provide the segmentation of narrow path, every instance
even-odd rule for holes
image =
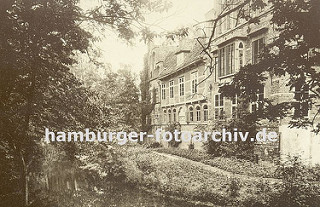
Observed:
[[[193,165],[198,166],[202,168],[212,172],[217,173],[224,175],[228,177],[233,177],[238,178],[244,180],[248,180],[252,181],[253,180],[257,181],[261,179],[262,179],[271,183],[279,183],[280,181],[279,179],[271,178],[255,177],[253,176],[243,175],[232,173],[228,171],[226,171],[217,167],[215,167],[199,162],[195,161],[182,157],[175,155],[157,152],[156,151],[152,151],[152,152],[157,154],[173,160],[177,160],[183,162],[188,162],[192,164]]]

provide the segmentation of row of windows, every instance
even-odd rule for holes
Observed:
[[[221,77],[235,73],[236,66],[235,45],[236,44],[232,43],[218,50],[218,55],[215,60],[216,66],[217,68],[218,66],[218,77]],[[252,63],[255,64],[259,61],[259,55],[261,52],[264,46],[264,40],[265,39],[261,38],[252,42]],[[244,66],[244,46],[242,42],[240,42],[237,46],[238,53],[237,54],[238,63],[237,64],[237,68],[240,68]]]
[[[196,107],[194,111],[194,109],[191,105],[191,107],[189,107],[189,122],[191,122],[198,121],[196,122],[203,121],[208,121],[209,116],[208,107],[207,105],[204,105],[201,111],[201,107],[199,106]],[[202,113],[203,115],[203,120],[202,117]]]
[[[310,108],[308,100],[309,96],[309,90],[304,86],[299,87],[298,85],[295,89],[295,97],[296,101],[294,104],[294,117],[304,117],[308,116],[309,108]],[[209,117],[209,113],[207,104],[202,106],[195,106],[197,107],[189,106],[188,111],[187,118],[188,122],[193,122],[208,121]],[[224,99],[223,94],[216,94],[214,97],[214,120],[225,120],[226,116],[224,109],[225,105],[224,104]],[[262,109],[262,102],[264,98],[264,87],[260,87],[254,95],[250,103],[250,109],[249,107],[250,112],[254,112],[258,110]],[[179,116],[176,109],[169,109],[164,111],[163,121],[175,122],[179,121]],[[237,118],[238,97],[235,95],[231,100],[231,118]]]
[[[196,94],[198,91],[198,74],[197,72],[193,72],[192,74],[191,72],[191,90],[192,94]],[[179,80],[179,96],[184,96],[185,94],[185,79],[182,75],[182,77],[179,77],[178,82]],[[174,80],[170,80],[172,81],[169,81],[169,96],[170,98],[174,98]],[[161,84],[161,99],[164,100],[166,99],[166,84],[162,83],[164,84]]]
[[[297,101],[293,103],[294,112],[293,117],[296,118],[307,117],[310,109],[309,98],[309,91],[307,86],[306,85],[304,86],[298,85],[295,87],[294,98]],[[253,96],[252,100],[250,102],[250,109],[249,107],[250,112],[254,112],[258,110],[261,110],[263,106],[263,101],[265,97],[264,92],[264,87],[262,87],[257,89],[257,91]],[[217,94],[216,96],[215,94],[214,109],[214,116],[215,120],[221,120],[225,118],[224,103],[224,98],[222,94]],[[236,118],[237,116],[237,112],[238,98],[239,97],[235,96],[231,99],[231,110],[232,118]]]
[[[188,119],[187,117],[188,122],[193,122],[198,121],[196,122],[203,121],[208,121],[209,116],[208,107],[209,106],[205,105],[201,107],[200,106],[196,106],[195,108],[192,106],[191,105],[188,109]],[[179,120],[179,114],[176,109],[169,109],[163,111],[163,121],[164,123],[169,122],[169,123],[174,122],[178,122]]]
[[[218,20],[217,25],[217,35],[220,35],[234,28],[238,25],[243,23],[246,21],[245,18],[239,18],[238,15],[240,11],[236,10],[226,15],[222,18]],[[254,4],[247,4],[241,9],[244,16],[248,16],[250,15],[254,17],[258,16],[263,12],[265,11],[265,8],[253,8],[252,5]],[[237,2],[225,0],[221,5],[221,11],[226,12],[232,9],[236,6]],[[263,0],[265,4],[266,3],[268,2],[267,0]]]
[[[234,44],[231,44],[219,50],[218,54],[219,56],[219,66],[218,75],[219,77],[227,75],[232,74],[235,72],[235,54]]]

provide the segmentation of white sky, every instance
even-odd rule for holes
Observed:
[[[173,5],[168,11],[160,14],[150,14],[146,16],[146,23],[153,24],[154,22],[158,22],[156,27],[152,27],[152,30],[156,30],[161,33],[164,29],[170,31],[184,26],[188,26],[193,25],[200,21],[204,21],[204,16],[213,6],[213,0],[171,0]],[[118,39],[115,34],[109,33],[111,34],[106,34],[102,41],[96,44],[102,51],[102,61],[105,63],[109,63],[112,65],[112,69],[116,70],[120,68],[121,64],[126,64],[131,65],[134,72],[139,73],[143,68],[143,56],[147,51],[147,47],[144,43],[139,41],[140,37],[135,42],[133,46],[128,45],[125,41]],[[92,4],[92,0],[82,0],[81,6],[86,8]]]

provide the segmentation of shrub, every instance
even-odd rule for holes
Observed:
[[[146,144],[146,148],[160,148],[162,146],[161,143],[157,142],[154,142]]]
[[[320,190],[320,184],[316,180],[314,174],[302,163],[300,158],[295,156],[296,157],[289,157],[288,161],[287,161],[278,166],[277,173],[278,177],[282,179],[281,188],[280,192],[272,197],[273,198],[270,203],[271,206],[289,206],[293,207],[304,206],[318,206],[320,202],[320,196],[319,198]]]
[[[273,164],[266,161],[262,161],[258,164],[252,162],[247,160],[243,160],[233,157],[228,158],[224,157],[215,157],[203,151],[193,149],[193,150],[184,149],[166,148],[160,148],[156,150],[161,153],[165,153],[174,155],[186,158],[195,161],[201,162],[205,164],[225,170],[232,173],[251,176],[258,177],[269,177],[273,179],[276,168]]]
[[[176,122],[176,123],[171,124],[167,126],[166,130],[167,132],[171,132],[171,134],[174,134],[175,130],[181,131],[179,130],[181,130],[181,126],[180,123]],[[180,144],[181,142],[181,138],[180,141],[177,141],[173,138],[169,143],[170,146],[173,147],[177,148]]]
[[[236,198],[235,197],[239,196],[239,192],[241,188],[241,185],[239,179],[236,178],[232,178],[230,183],[229,186],[228,190],[230,197]]]
[[[165,153],[175,155],[189,159],[194,161],[198,161],[200,162],[208,159],[213,158],[213,156],[208,154],[203,151],[198,150],[194,149],[185,149],[167,148],[161,148],[156,150],[161,153]]]
[[[266,161],[262,161],[258,164],[255,163],[247,160],[244,160],[233,157],[228,158],[224,157],[216,157],[216,158],[205,160],[202,162],[204,163],[233,173],[238,174],[252,176],[256,177],[273,178],[276,170],[276,166],[275,166],[271,163]]]

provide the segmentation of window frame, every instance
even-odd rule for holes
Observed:
[[[203,119],[205,122],[209,120],[209,112],[208,105],[206,104],[204,105],[203,106]]]
[[[233,42],[223,47],[218,50],[218,77],[222,77],[231,75],[235,73],[235,43]]]
[[[194,117],[193,110],[193,106],[191,106],[188,108],[189,116],[189,122],[194,122]]]
[[[166,99],[166,85],[167,84],[163,83],[161,85],[161,99],[164,100]]]
[[[215,102],[214,100],[215,116],[215,120],[223,120],[224,116],[224,98],[223,94],[219,93],[214,96]]]
[[[174,98],[174,80],[170,80],[169,83],[169,97],[170,99]]]
[[[231,116],[234,120],[234,118],[238,118],[237,109],[238,111],[237,107],[238,109],[238,96],[236,93],[235,96],[231,98]]]
[[[196,94],[198,91],[198,84],[197,86],[198,82],[198,71],[193,71],[195,72],[191,72],[191,94]]]
[[[179,78],[179,94],[180,96],[184,96],[185,94],[185,80],[184,76],[183,76]]]
[[[199,122],[201,121],[201,107],[200,106],[196,106],[196,121]]]
[[[263,99],[264,101],[265,93],[265,88],[263,85],[262,88],[258,88],[256,93],[254,94],[255,96],[255,100],[251,100],[250,105],[250,112],[252,113],[258,110],[262,109],[263,105],[262,104]],[[254,107],[256,109],[253,109],[253,105]]]
[[[257,64],[259,61],[259,56],[262,51],[263,47],[264,49],[265,42],[265,38],[263,37],[261,37],[253,41],[252,42],[252,64]]]

